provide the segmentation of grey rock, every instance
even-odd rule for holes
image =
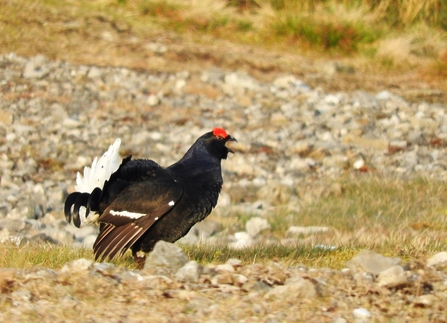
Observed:
[[[0,229],[6,229],[9,231],[7,232],[14,233],[19,232],[25,229],[26,227],[26,223],[24,220],[20,219],[15,219],[5,218],[0,221]]]
[[[362,250],[353,258],[347,262],[347,265],[353,273],[362,272],[369,272],[375,274],[379,274],[383,271],[396,265],[400,265],[402,259],[398,258],[386,257],[368,250]]]
[[[57,244],[68,245],[74,242],[75,238],[73,234],[64,230],[59,230],[61,229],[48,227],[40,231],[38,235],[38,237],[44,241],[51,242]]]
[[[300,276],[294,276],[286,281],[284,285],[276,286],[268,292],[265,296],[266,299],[275,298],[288,298],[286,299],[295,298],[302,298],[309,299],[315,297],[317,294],[314,284]]]
[[[32,57],[26,63],[22,74],[24,78],[30,79],[34,78],[38,79],[43,77],[47,75],[49,73],[50,69],[47,64],[47,60],[44,56],[40,55]]]
[[[237,72],[231,72],[233,73],[229,73],[224,76],[224,82],[229,85],[236,88],[254,89],[258,89],[259,85],[255,79],[246,74]]]
[[[180,281],[181,282],[193,283],[197,283],[203,271],[203,266],[202,266],[195,261],[189,261],[177,271],[175,275],[176,279]]]
[[[242,266],[242,261],[238,259],[232,258],[231,258],[226,261],[226,264],[232,265],[234,269],[238,268]]]
[[[63,273],[71,273],[69,274],[76,273],[82,273],[87,274],[89,270],[93,267],[94,261],[83,258],[79,258],[81,259],[74,260],[70,262],[65,264],[61,269],[60,272]]]
[[[233,273],[235,271],[234,266],[228,263],[224,263],[226,264],[220,264],[215,267],[216,272],[220,273],[225,272]]]
[[[145,264],[144,269],[164,268],[169,270],[175,272],[186,264],[189,260],[185,253],[177,246],[175,244],[163,241],[158,241],[154,248],[147,258]]]
[[[379,286],[383,286],[385,287],[392,288],[407,285],[408,281],[407,277],[402,267],[398,265],[396,265],[391,267],[380,272],[377,278],[377,282]]]
[[[447,266],[447,252],[439,252],[427,260],[427,266],[437,268],[437,269],[446,268]]]
[[[240,287],[241,287],[248,282],[248,278],[246,276],[239,274],[232,274],[232,281],[233,285]]]
[[[252,238],[256,237],[258,234],[264,230],[267,230],[271,228],[271,226],[266,219],[265,219],[258,217],[253,217],[247,221],[245,226],[247,232],[250,236]]]
[[[248,292],[257,293],[263,293],[267,292],[272,289],[271,287],[263,282],[256,280],[252,279],[248,279],[248,281],[247,282],[243,284],[242,289]]]
[[[393,96],[389,91],[383,90],[385,91],[382,91],[376,94],[375,98],[378,100],[388,100],[392,98]]]

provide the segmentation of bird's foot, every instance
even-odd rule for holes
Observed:
[[[138,269],[140,270],[144,268],[146,258],[146,254],[142,251],[137,251],[139,252],[133,252],[134,261],[135,261],[137,268]]]

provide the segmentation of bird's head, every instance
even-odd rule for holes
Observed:
[[[235,138],[230,135],[222,128],[216,127],[210,132],[201,137],[204,139],[205,145],[208,149],[212,155],[216,156],[221,159],[226,159],[229,152],[234,153],[232,149],[228,146],[230,142],[237,142],[236,138]]]

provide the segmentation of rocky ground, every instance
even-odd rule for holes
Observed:
[[[126,269],[106,263],[94,263],[90,260],[80,259],[68,263],[60,270],[37,268],[26,270],[0,269],[0,306],[7,309],[0,313],[1,322],[30,322],[38,319],[45,322],[199,322],[331,322],[335,323],[358,322],[446,322],[447,273],[447,252],[439,253],[425,263],[413,262],[403,265],[398,258],[389,258],[364,250],[347,263],[348,267],[341,271],[326,269],[312,269],[302,265],[285,267],[278,263],[242,265],[239,259],[230,259],[224,264],[208,264],[204,266],[189,260],[178,246],[163,241],[158,243],[148,258],[144,269],[140,271]]]
[[[445,102],[410,102],[385,88],[372,92],[357,91],[327,92],[312,86],[291,74],[283,73],[270,80],[261,80],[239,71],[212,67],[171,72],[150,72],[122,67],[106,67],[75,65],[38,56],[26,58],[11,54],[0,56],[0,218],[0,241],[45,241],[90,246],[97,230],[90,226],[78,231],[64,221],[62,208],[64,196],[73,190],[75,173],[105,151],[117,136],[122,140],[122,156],[149,157],[164,166],[178,160],[197,137],[216,126],[221,126],[238,139],[236,153],[223,163],[225,186],[217,211],[224,215],[228,207],[239,207],[249,214],[257,215],[259,206],[288,204],[292,207],[296,199],[319,194],[301,183],[316,182],[321,178],[336,178],[347,171],[398,174],[403,177],[423,176],[443,181],[447,179],[447,118]],[[22,271],[4,269],[0,281],[2,301],[11,303],[10,312],[2,314],[6,321],[24,314],[48,318],[45,313],[61,315],[66,311],[79,311],[84,321],[99,322],[147,321],[141,313],[133,317],[142,307],[148,317],[162,321],[194,322],[257,321],[274,322],[308,320],[317,322],[376,321],[423,321],[428,317],[434,322],[444,322],[447,281],[442,261],[438,264],[418,263],[403,265],[397,262],[378,272],[367,274],[353,267],[344,271],[318,270],[303,267],[285,268],[275,263],[267,266],[242,266],[235,261],[222,267],[190,265],[196,273],[194,278],[179,277],[178,269],[160,273],[149,271],[140,273],[100,264],[74,263],[76,274],[45,269]],[[235,247],[251,244],[268,224],[261,219],[243,232],[228,238]],[[79,289],[86,276],[93,280],[85,297],[105,297],[100,313],[90,313]],[[183,242],[193,242],[203,237],[198,230],[194,230]],[[114,300],[111,290],[124,292]],[[95,285],[101,296],[92,296]],[[394,277],[389,284],[387,274]]]

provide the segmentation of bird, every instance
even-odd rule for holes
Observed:
[[[132,155],[120,160],[119,149],[121,142],[119,137],[99,159],[95,157],[91,167],[85,167],[83,177],[78,171],[75,186],[76,191],[68,195],[65,201],[64,212],[66,220],[78,227],[85,223],[96,223],[99,227],[99,232],[93,246],[96,261],[111,260],[117,256],[121,256],[130,248],[137,268],[144,268],[146,254],[150,252],[158,241],[174,242],[186,235],[194,224],[205,219],[216,205],[223,183],[221,160],[226,159],[229,153],[234,153],[229,143],[238,141],[222,128],[216,127],[198,138],[179,161],[165,168],[150,159],[132,159]]]

